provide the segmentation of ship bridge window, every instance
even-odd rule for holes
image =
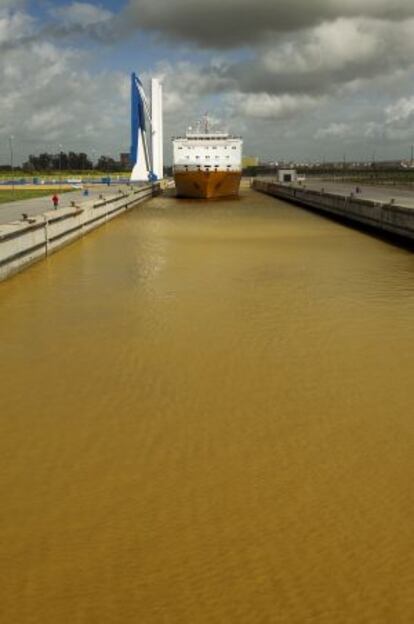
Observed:
[[[234,150],[236,150],[236,147],[234,146],[231,148]]]

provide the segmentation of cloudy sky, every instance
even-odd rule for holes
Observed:
[[[96,155],[103,153],[114,156],[129,149],[129,73],[134,70],[145,80],[152,75],[160,77],[164,83],[167,161],[170,155],[169,140],[208,111],[214,121],[245,138],[245,152],[266,159],[339,160],[346,159],[387,159],[408,157],[414,135],[414,0],[103,0],[96,2],[61,0],[0,0],[0,165],[9,163],[8,138],[12,134],[18,161],[40,151],[83,150]]]

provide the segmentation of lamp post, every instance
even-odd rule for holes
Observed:
[[[92,168],[91,175],[92,181],[94,178],[94,171],[96,158],[97,152],[95,148],[92,148],[91,153],[92,151]]]
[[[60,194],[62,190],[62,151],[63,147],[62,144],[59,144],[59,186],[59,190]]]
[[[14,136],[10,135],[9,139],[10,155],[11,172],[12,178],[12,192],[14,196],[15,187],[14,180],[14,155],[13,144]]]

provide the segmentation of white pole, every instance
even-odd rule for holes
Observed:
[[[159,180],[163,178],[163,122],[162,99],[162,87],[158,79],[151,79],[151,107],[152,129],[152,149],[153,171]]]
[[[10,154],[11,171],[12,181],[12,187],[13,197],[14,195],[15,186],[14,179],[14,156],[13,143],[14,137],[12,134],[9,138]]]
[[[163,88],[161,84],[159,84],[159,165],[160,179],[163,179],[164,175],[164,170],[163,172],[164,167],[163,150],[163,95]]]

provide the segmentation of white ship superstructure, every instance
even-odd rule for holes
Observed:
[[[242,151],[242,139],[230,136],[227,132],[195,132],[188,130],[185,137],[178,137],[173,140],[173,156],[175,169],[198,168],[203,170],[236,171],[241,171]]]

